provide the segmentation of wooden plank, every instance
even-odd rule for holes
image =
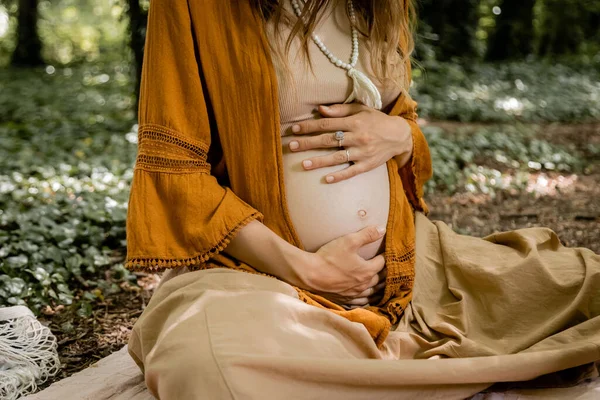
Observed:
[[[127,351],[126,345],[122,349],[99,361],[88,368],[60,381],[54,383],[43,391],[21,398],[27,400],[156,400],[146,388],[143,375]],[[595,400],[600,399],[600,379],[596,373],[588,380],[574,387],[566,388],[540,389],[523,389],[474,395],[470,400],[550,400],[559,399],[582,400]]]
[[[568,400],[596,400],[600,399],[600,379],[596,378],[592,380],[585,381],[574,387],[545,389],[522,389],[503,392],[483,393],[474,396],[469,400],[557,400],[561,399]]]
[[[146,387],[143,375],[133,360],[128,354],[126,345],[120,350],[104,358],[93,364],[88,368],[60,381],[54,383],[40,392],[21,398],[27,400],[102,400],[106,399],[117,400],[155,400]]]

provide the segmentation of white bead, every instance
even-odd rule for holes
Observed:
[[[352,0],[348,0],[348,8],[350,16],[352,37],[352,51],[350,63],[346,63],[337,58],[333,54],[325,45],[316,33],[311,34],[312,39],[317,46],[330,61],[338,67],[344,68],[348,72],[354,68],[358,60],[359,54],[358,32],[355,26],[355,14]],[[297,16],[300,17],[302,13],[302,9],[299,5],[297,0],[291,0],[292,5]]]

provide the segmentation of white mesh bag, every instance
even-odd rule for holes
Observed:
[[[45,382],[48,378],[57,374],[61,366],[57,351],[57,344],[56,337],[51,333],[50,329],[41,324],[26,306],[15,306],[11,307],[0,308],[0,400],[15,400],[27,394],[35,392],[38,384]]]

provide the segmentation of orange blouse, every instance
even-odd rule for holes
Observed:
[[[138,151],[130,193],[127,221],[127,253],[125,267],[131,270],[156,271],[186,265],[190,270],[224,267],[266,275],[222,251],[239,229],[256,218],[285,240],[302,249],[288,212],[283,178],[277,79],[261,17],[254,13],[248,1],[210,0],[191,2],[184,0],[152,0],[149,9],[139,104]],[[417,124],[416,102],[401,94],[395,101],[389,114],[405,117],[412,129],[413,153],[408,163],[399,169],[396,157],[387,162],[391,196],[384,256],[388,270],[385,292],[379,305],[348,310],[316,294],[297,288],[299,298],[309,304],[324,308],[355,322],[363,323],[377,344],[381,345],[411,299],[414,279],[415,247],[414,210],[429,213],[423,198],[423,185],[433,174],[428,144]]]

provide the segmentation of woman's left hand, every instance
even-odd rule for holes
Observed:
[[[340,146],[334,136],[336,131],[344,131],[344,138],[342,144],[344,148],[329,155],[309,158],[303,161],[303,167],[307,170],[347,163],[346,149],[350,155],[351,166],[326,176],[326,182],[331,183],[341,181],[376,168],[384,164],[390,159],[398,155],[405,155],[401,158],[407,162],[412,152],[413,143],[410,126],[404,118],[397,116],[391,116],[380,111],[357,103],[350,104],[337,104],[329,106],[319,106],[319,111],[324,117],[319,119],[302,121],[292,126],[292,133],[299,135],[327,132],[320,135],[297,138],[289,143],[290,150],[296,152],[319,148],[335,148]],[[298,146],[293,146],[296,141]]]

